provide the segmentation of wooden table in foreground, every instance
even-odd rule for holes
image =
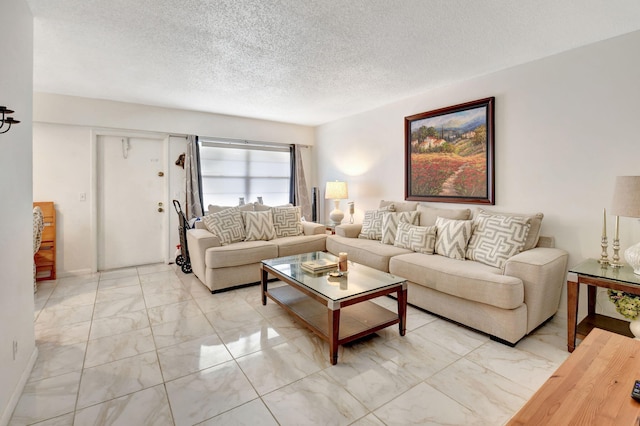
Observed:
[[[620,268],[602,267],[595,259],[589,259],[570,269],[570,272],[577,274],[577,282],[567,281],[567,303],[568,351],[571,352],[575,349],[576,337],[582,339],[587,336],[593,328],[599,328],[627,336],[634,337],[630,331],[628,322],[596,313],[596,293],[598,287],[622,291],[634,294],[640,295],[640,276],[634,274],[633,269],[626,264]],[[587,284],[588,308],[587,316],[578,324],[577,322],[580,284]]]
[[[636,379],[640,379],[640,341],[599,329],[595,327],[569,357],[509,422],[508,425],[640,425],[640,403],[632,399],[630,395]]]
[[[341,277],[329,277],[328,272],[317,274],[307,272],[301,268],[302,262],[320,259],[336,260],[335,256],[322,252],[315,252],[261,261],[262,304],[266,305],[267,297],[273,300],[324,340],[328,341],[330,349],[330,362],[335,366],[338,356],[338,346],[366,336],[394,324],[399,324],[399,333],[404,337],[406,330],[407,284],[405,279],[349,261],[349,272]],[[397,314],[370,301],[371,299],[396,293],[398,310]],[[288,285],[273,286],[269,289],[268,280],[269,273]]]

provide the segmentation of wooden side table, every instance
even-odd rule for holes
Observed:
[[[640,295],[640,276],[635,275],[632,268],[626,265],[620,268],[603,267],[595,259],[589,259],[570,269],[570,272],[577,274],[577,282],[567,281],[567,303],[568,351],[572,353],[575,348],[576,337],[583,339],[595,327],[630,337],[634,337],[629,328],[629,322],[605,316],[595,312],[597,287],[623,291],[629,293]],[[580,284],[587,284],[587,316],[578,324],[577,322]]]

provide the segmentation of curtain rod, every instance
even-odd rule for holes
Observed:
[[[218,137],[202,136],[198,136],[199,141],[206,142],[219,142],[231,144],[245,145],[258,146],[273,146],[278,147],[287,146],[291,144],[272,142],[259,141],[240,139]],[[187,135],[181,134],[182,135],[173,134],[169,134],[170,137],[187,138]],[[311,148],[311,145],[294,144],[302,148]]]

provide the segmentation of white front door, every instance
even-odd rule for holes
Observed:
[[[168,208],[165,204],[166,180],[163,139],[113,136],[97,136],[97,184],[98,270],[105,270],[165,261],[164,244],[167,233],[165,226]]]

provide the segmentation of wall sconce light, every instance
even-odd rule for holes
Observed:
[[[2,114],[2,118],[0,121],[0,134],[7,133],[10,129],[12,124],[17,124],[21,122],[11,117],[6,116],[15,112],[4,106],[0,106],[0,113]],[[4,128],[7,123],[8,125],[5,130]]]

